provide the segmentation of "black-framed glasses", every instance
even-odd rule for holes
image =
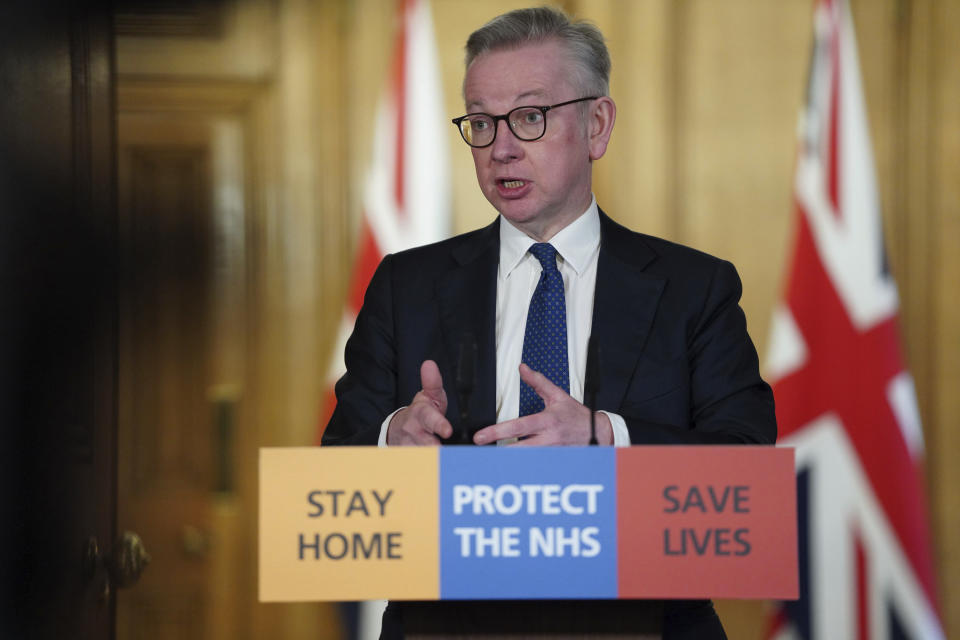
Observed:
[[[451,120],[457,127],[464,141],[473,148],[481,148],[489,146],[495,141],[499,120],[506,121],[510,130],[521,141],[534,141],[544,136],[546,129],[546,113],[552,109],[589,100],[599,99],[595,95],[571,100],[548,106],[520,106],[502,115],[492,115],[480,112],[467,114]]]

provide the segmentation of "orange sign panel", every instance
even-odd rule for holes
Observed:
[[[412,599],[439,599],[438,522],[438,466],[436,450],[408,448],[385,451],[369,447],[348,447],[332,450],[316,448],[260,449],[260,521],[259,560],[261,601],[355,600],[377,598]]]

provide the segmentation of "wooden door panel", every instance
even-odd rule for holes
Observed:
[[[208,146],[203,138],[190,144],[144,143],[122,125],[119,132],[122,217],[121,236],[125,274],[120,310],[120,402],[118,519],[121,527],[138,531],[153,556],[152,564],[135,589],[119,595],[117,625],[119,638],[180,639],[205,638],[209,567],[207,560],[211,493],[213,488],[213,416],[207,394],[211,385],[209,320],[212,253],[212,184]]]
[[[131,194],[127,210],[128,278],[123,308],[124,356],[124,388],[128,395],[125,414],[129,428],[122,455],[130,455],[130,461],[122,467],[121,488],[123,495],[141,495],[150,489],[165,490],[177,487],[202,493],[210,488],[210,422],[204,388],[207,383],[207,320],[210,250],[208,165],[203,148],[160,148],[136,147],[129,153]]]
[[[0,637],[107,639],[112,629],[112,609],[103,566],[92,561],[86,569],[84,559],[87,548],[110,549],[113,537],[115,341],[115,200],[110,15],[94,1],[80,6],[50,0],[38,2],[7,2],[0,5],[0,140],[0,426],[0,601]]]

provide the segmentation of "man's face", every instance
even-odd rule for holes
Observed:
[[[507,219],[536,239],[546,241],[587,209],[591,199],[591,161],[598,156],[590,135],[592,120],[581,115],[582,104],[592,109],[593,102],[560,107],[546,113],[546,135],[535,141],[522,141],[513,135],[505,121],[498,122],[496,139],[489,147],[472,149],[479,185],[488,201]],[[476,58],[467,71],[464,90],[467,111],[500,115],[520,106],[546,106],[583,97],[570,80],[572,66],[561,45],[554,41],[512,49],[490,51]]]

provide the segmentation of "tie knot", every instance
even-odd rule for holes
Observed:
[[[533,254],[539,261],[544,271],[556,271],[556,257],[557,251],[550,243],[535,243],[529,248],[529,252]]]

